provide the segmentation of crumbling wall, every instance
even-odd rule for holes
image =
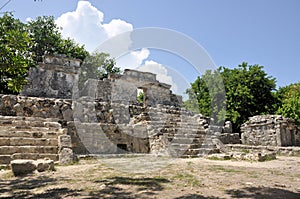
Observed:
[[[150,106],[154,107],[160,104],[178,107],[182,105],[182,97],[174,94],[170,91],[171,86],[167,84],[162,83],[156,80],[156,75],[148,72],[143,72],[132,70],[126,69],[123,75],[113,74],[109,75],[109,77],[102,80],[89,79],[85,84],[80,92],[80,96],[89,96],[97,100],[110,102],[115,103],[119,103],[128,105],[137,103],[137,90],[141,88],[144,92],[145,102],[144,106]]]
[[[295,124],[294,120],[289,118],[284,117],[279,115],[264,115],[262,116],[258,116],[250,117],[248,121],[242,125],[241,130],[242,134],[241,135],[241,140],[243,144],[252,145],[275,146],[300,146],[299,128]]]
[[[0,95],[0,115],[5,116],[15,116],[32,117],[51,118],[55,118],[66,121],[70,121],[73,120],[72,102],[71,100],[63,99],[45,98],[31,97],[11,95]]]
[[[35,67],[30,68],[28,75],[28,83],[23,89],[21,95],[25,96],[40,97],[46,97],[53,98],[68,99],[72,98],[72,95],[74,86],[78,81],[78,77],[80,65],[80,60],[67,58],[63,56],[58,56],[45,55],[42,63]]]

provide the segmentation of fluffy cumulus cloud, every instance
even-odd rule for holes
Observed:
[[[152,60],[148,61],[145,61],[145,64],[139,67],[138,68],[137,70],[145,72],[150,72],[156,74],[157,74],[157,80],[164,83],[168,84],[172,86],[171,89],[173,92],[174,93],[178,93],[178,88],[177,84],[173,81],[173,79],[169,74],[168,76],[168,71],[167,67],[163,66],[163,65],[156,62]]]
[[[73,38],[77,42],[85,45],[87,50],[91,52],[99,45],[106,40],[114,36],[123,32],[131,31],[133,28],[132,24],[131,24],[119,19],[114,19],[110,22],[106,24],[103,23],[104,13],[99,10],[95,7],[88,1],[79,1],[77,7],[75,11],[65,13],[58,17],[56,21],[57,25],[62,28],[62,32],[63,36]]]
[[[143,49],[136,51],[129,52],[129,53],[121,57],[116,60],[117,66],[123,69],[135,69],[140,66],[141,66],[144,60],[147,59],[150,54],[149,50],[147,48],[143,48]]]
[[[56,19],[57,25],[62,28],[62,36],[74,39],[77,43],[84,44],[86,48],[89,52],[93,52],[100,45],[105,41],[119,34],[133,30],[133,25],[121,19],[113,19],[108,23],[104,23],[104,13],[99,10],[87,1],[78,1],[77,7],[75,11],[65,13]],[[117,65],[123,69],[127,68],[150,72],[157,74],[157,79],[160,81],[171,85],[171,88],[176,94],[177,90],[177,86],[170,75],[168,75],[168,71],[166,67],[154,61],[145,61],[149,57],[150,53],[148,49],[144,48],[143,49],[129,52],[127,54],[116,59]],[[124,37],[120,37],[116,44],[113,45],[117,48],[112,50],[112,45],[108,42],[107,46],[103,45],[105,50],[107,47],[109,51],[104,51],[114,55],[110,51],[117,52],[121,48],[126,51],[129,47],[131,43],[130,36],[125,34]],[[143,64],[144,60],[145,64]]]

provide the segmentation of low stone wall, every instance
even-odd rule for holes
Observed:
[[[0,115],[5,116],[17,116],[32,117],[51,118],[55,118],[66,121],[70,121],[73,120],[72,101],[63,99],[45,98],[30,97],[11,95],[0,95]]]
[[[250,145],[276,146],[300,146],[300,133],[299,129],[295,124],[294,120],[278,115],[266,115],[262,116],[258,116],[250,117],[248,122],[242,125],[241,130],[242,134],[241,135],[241,140],[243,144]]]

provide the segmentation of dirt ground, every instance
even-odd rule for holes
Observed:
[[[194,198],[199,199],[210,198],[208,199],[227,198],[252,198],[256,199],[265,198],[300,198],[300,157],[286,157],[280,156],[275,160],[264,162],[236,161],[230,160],[223,161],[217,160],[209,160],[200,158],[188,159],[169,159],[164,157],[142,156],[127,157],[91,159],[82,160],[76,164],[64,166],[56,166],[56,171],[37,173],[31,175],[20,177],[14,177],[9,169],[0,171],[0,198],[90,198],[165,198],[188,199]]]

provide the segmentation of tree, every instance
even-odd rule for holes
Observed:
[[[34,43],[31,50],[35,55],[34,59],[37,63],[42,61],[43,55],[48,54],[63,54],[68,57],[77,58],[83,60],[88,56],[88,52],[84,48],[84,46],[81,46],[69,38],[64,40],[60,32],[60,28],[56,24],[53,16],[40,16],[33,20],[28,23],[28,30],[31,38]]]
[[[277,92],[277,95],[281,103],[281,105],[276,112],[276,113],[284,116],[290,118],[294,119],[296,124],[299,125],[300,125],[300,82],[297,82],[299,83],[289,85],[289,86],[284,87],[280,88]]]
[[[0,54],[1,58],[0,69],[0,93],[15,94],[19,92],[26,83],[25,77],[29,68],[29,67],[33,66],[33,53],[29,50],[33,44],[26,29],[26,25],[21,22],[17,19],[14,19],[11,14],[4,14],[0,19]]]
[[[115,64],[115,60],[111,58],[109,58],[109,54],[103,53],[94,53],[86,57],[81,67],[81,73],[79,79],[79,88],[81,89],[86,81],[89,79],[102,79],[107,78],[109,73],[115,73],[119,74],[121,72],[120,68],[116,67]]]
[[[29,68],[35,66],[41,61],[44,54],[63,54],[69,57],[77,58],[83,60],[90,54],[85,50],[83,45],[76,44],[71,38],[63,39],[58,27],[55,23],[54,17],[50,16],[37,17],[37,19],[31,21],[27,24],[22,23],[20,20],[13,18],[13,14],[4,14],[0,19],[0,54],[1,58],[0,69],[0,93],[9,94],[18,94],[26,83],[26,76]]]
[[[196,96],[197,101],[200,112],[201,113],[207,116],[213,116],[214,118],[219,120],[225,117],[225,120],[229,120],[232,121],[234,130],[238,132],[241,125],[248,120],[248,117],[256,115],[272,113],[274,112],[274,108],[273,104],[277,102],[273,92],[276,86],[275,79],[267,75],[263,69],[263,66],[255,65],[249,65],[244,62],[236,68],[232,69],[221,67],[218,70],[223,80],[226,93],[226,106],[227,104],[226,112],[220,105],[222,97],[218,96],[220,91],[220,80],[213,77],[218,73],[209,71],[200,77],[192,84],[191,89],[187,92],[193,92]]]
[[[205,74],[197,78],[195,82],[191,84],[191,88],[186,91],[190,99],[184,102],[187,109],[197,112],[214,119],[213,121],[217,124],[222,124],[225,119],[226,104],[225,97],[225,90],[222,77],[219,70],[212,71],[208,69]]]

